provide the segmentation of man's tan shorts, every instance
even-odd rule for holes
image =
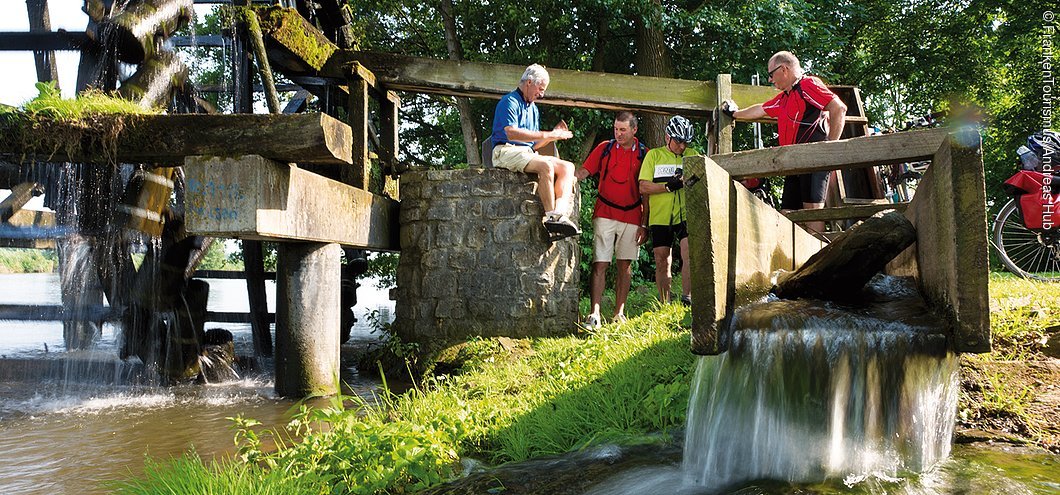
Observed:
[[[539,155],[529,146],[507,144],[503,144],[494,147],[492,157],[494,167],[504,168],[516,172],[523,172],[527,164]]]
[[[606,218],[593,218],[594,232],[594,262],[611,262],[613,256],[620,260],[637,260],[639,248],[636,242],[636,238],[638,227],[637,225]]]

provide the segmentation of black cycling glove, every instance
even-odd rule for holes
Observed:
[[[665,188],[670,192],[674,192],[679,190],[684,187],[684,183],[681,176],[675,175],[669,179],[665,184]]]

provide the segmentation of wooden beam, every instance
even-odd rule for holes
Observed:
[[[350,74],[348,85],[350,92],[347,108],[350,128],[355,131],[352,142],[352,165],[342,168],[341,179],[345,183],[368,191],[371,177],[371,162],[369,156],[368,138],[369,134],[369,110],[368,81],[360,77],[358,73],[355,71]]]
[[[275,69],[289,75],[315,75],[325,64],[338,47],[295,10],[275,7],[255,9],[259,19],[270,61]]]
[[[352,164],[351,150],[352,132],[347,125],[325,114],[256,115],[252,114],[209,115],[203,114],[182,114],[178,115],[94,115],[89,122],[67,122],[31,120],[27,117],[0,120],[0,156],[13,161],[130,162],[141,162],[167,166],[182,166],[185,156],[239,156],[255,153],[278,161],[319,164]]]
[[[33,182],[25,182],[17,185],[11,188],[11,192],[0,204],[0,222],[7,222],[14,214],[22,209],[24,205],[34,197],[44,193],[40,184]]]
[[[399,118],[400,100],[393,91],[386,91],[387,98],[380,101],[380,151],[382,160],[386,166],[385,172],[389,174],[395,170],[398,164],[399,134],[400,122]]]
[[[272,321],[269,317],[265,284],[265,275],[263,245],[261,241],[245,239],[241,242],[244,261],[244,272],[250,310],[249,317],[252,329],[252,335],[255,353],[260,356],[273,356],[273,343],[269,325]]]
[[[29,19],[29,23],[31,32],[51,32],[51,25],[48,7],[48,0],[27,0],[27,8]],[[55,55],[53,50],[34,50],[35,67],[37,72],[38,82],[55,81],[58,85],[58,79],[57,70],[55,64]]]
[[[861,166],[891,164],[931,159],[948,135],[948,129],[931,129],[873,136],[868,136],[836,141],[794,145],[738,152],[710,157],[735,179],[799,174],[818,171]]]
[[[577,107],[705,116],[716,108],[717,95],[714,82],[708,82],[549,68],[550,86],[542,103]],[[436,94],[497,99],[517,87],[525,66],[476,62],[439,60],[386,53],[337,50],[318,74],[323,77],[343,79],[353,63],[363,64],[375,74],[379,82],[391,89]],[[776,94],[776,90],[766,86],[733,85],[733,97],[741,107],[764,102]]]
[[[792,270],[800,266],[823,246],[822,242],[755,197],[744,187],[735,181],[709,157],[696,156],[684,158],[685,177],[698,177],[700,181],[686,188],[688,218],[696,220],[688,223],[691,280],[693,297],[691,349],[693,353],[714,355],[727,350],[729,322],[736,307],[764,296],[771,286],[771,275],[778,269]]]
[[[14,212],[11,217],[7,219],[7,223],[13,227],[51,230],[55,228],[55,213],[44,211],[20,209]],[[56,245],[54,239],[49,237],[38,238],[30,236],[26,238],[0,238],[0,247],[36,249],[54,249]]]
[[[734,126],[734,122],[733,118],[721,112],[715,112],[716,138],[716,149],[712,149],[712,154],[727,154],[732,152],[732,133]],[[716,103],[719,107],[722,102],[732,98],[732,86],[730,74],[717,74],[717,99]]]
[[[918,185],[916,194],[904,214],[915,226],[918,234],[916,243],[888,265],[888,274],[915,277],[922,294],[931,305],[947,318],[951,326],[951,346],[955,352],[985,353],[991,350],[991,336],[989,318],[989,257],[984,169],[981,144],[977,142],[970,146],[960,144],[955,140],[947,140],[934,156],[932,163]]]
[[[245,271],[227,270],[195,270],[193,275],[195,278],[216,279],[246,279]],[[275,272],[264,272],[264,278],[267,280],[276,280]]]
[[[38,50],[51,51],[77,51],[92,41],[85,32],[74,32],[58,31],[56,32],[0,32],[0,51],[34,51]]]
[[[298,168],[256,156],[245,156],[237,158],[189,157],[185,163],[186,183],[186,223],[189,234],[257,240],[322,242],[375,250],[395,251],[399,249],[397,238],[398,202]]]
[[[870,205],[863,205],[840,207],[817,209],[810,209],[791,211],[784,215],[792,222],[800,223],[814,221],[827,221],[861,219],[868,218],[881,211],[892,209],[902,212],[906,209],[908,203],[886,203],[888,204]]]

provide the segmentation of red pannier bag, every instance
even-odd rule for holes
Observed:
[[[1052,176],[1048,178],[1050,183],[1046,185],[1047,175],[1034,171],[1021,170],[1004,182],[1005,190],[1016,197],[1018,206],[1025,226],[1033,230],[1040,230],[1046,227],[1051,228],[1060,222],[1060,212],[1056,208],[1060,195],[1055,192],[1060,185],[1060,177]]]

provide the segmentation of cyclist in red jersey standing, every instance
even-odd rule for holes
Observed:
[[[805,75],[798,60],[791,52],[781,51],[770,57],[767,67],[768,77],[781,93],[764,103],[740,110],[732,100],[723,101],[721,111],[732,117],[744,120],[760,119],[769,116],[777,119],[780,146],[786,145],[838,140],[843,131],[847,106],[816,77]],[[781,210],[790,210],[823,208],[831,171],[822,171],[785,177]],[[814,233],[824,232],[824,222],[807,222],[806,227]]]
[[[586,327],[594,329],[601,326],[601,301],[605,286],[607,270],[613,257],[616,261],[614,321],[625,321],[624,309],[631,283],[631,264],[639,255],[639,247],[647,238],[646,222],[638,181],[642,161],[648,150],[635,136],[638,128],[637,118],[629,111],[621,111],[614,117],[614,139],[602,142],[594,148],[585,161],[575,172],[575,176],[579,181],[591,176],[599,176],[599,188],[593,216],[594,238],[594,254],[590,292],[591,310],[584,323]]]

